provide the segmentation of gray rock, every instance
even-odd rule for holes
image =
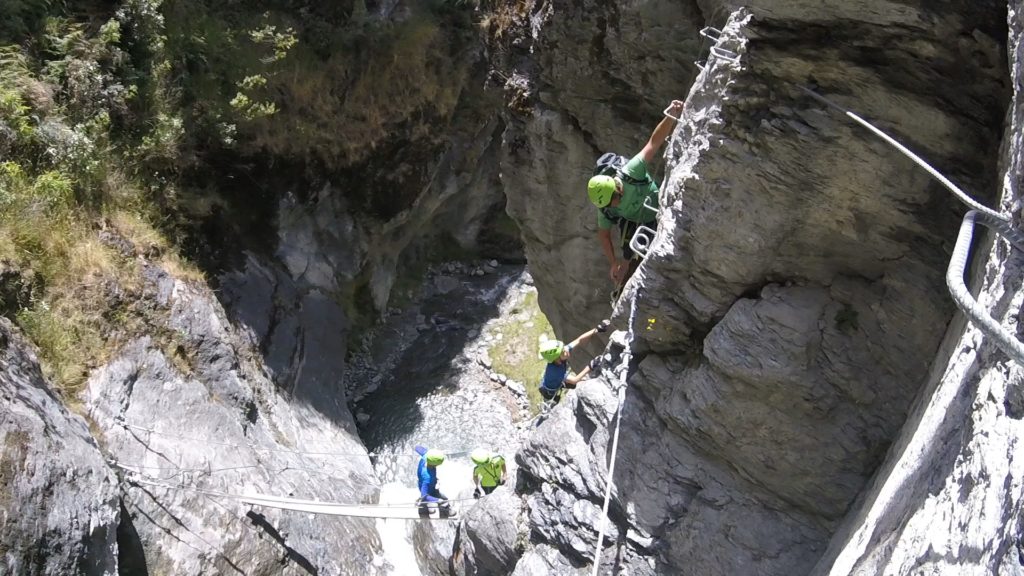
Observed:
[[[32,348],[7,319],[0,317],[0,395],[3,399],[4,415],[0,422],[0,502],[0,571],[6,574],[47,575],[67,574],[108,575],[117,572],[119,551],[117,534],[119,523],[130,526],[130,519],[120,517],[119,493],[117,478],[106,463],[83,418],[70,413],[62,404],[43,377]],[[123,552],[130,555],[132,543],[125,539]]]
[[[270,335],[269,331],[276,314],[274,297],[279,278],[253,254],[247,252],[244,269],[240,271],[229,271],[220,277],[220,294],[225,306],[230,312],[233,320],[249,328],[256,342],[263,344]]]
[[[288,269],[294,279],[299,280],[311,287],[329,292],[338,290],[338,279],[351,279],[357,274],[366,250],[363,239],[367,236],[359,230],[349,212],[343,196],[327,186],[316,195],[315,205],[311,206],[299,203],[293,195],[286,195],[281,201],[279,212],[279,239],[277,255]]]
[[[459,281],[451,276],[437,276],[434,280],[434,287],[437,292],[444,294],[446,294],[458,288],[460,284]]]
[[[513,380],[508,380],[505,383],[508,389],[518,396],[522,397],[526,397],[526,392],[525,388],[523,384],[517,381]]]
[[[480,574],[507,575],[518,559],[520,543],[526,540],[520,537],[523,507],[522,501],[506,487],[500,487],[492,493],[484,496],[468,509],[460,526],[456,552],[455,573],[469,575]]]
[[[141,562],[150,573],[211,573],[229,571],[257,572],[287,556],[299,565],[330,573],[381,572],[369,567],[380,549],[372,520],[309,516],[259,506],[247,509],[215,504],[202,491],[237,494],[241,491],[335,502],[373,501],[377,493],[372,468],[346,408],[334,404],[341,395],[325,386],[332,384],[311,376],[299,380],[308,386],[309,400],[282,396],[259,365],[249,360],[260,355],[232,326],[210,292],[175,281],[168,304],[170,310],[163,330],[177,332],[183,351],[178,359],[169,358],[158,341],[147,336],[127,343],[113,359],[90,376],[85,398],[90,417],[103,435],[107,452],[129,472],[132,483],[122,496],[125,509],[134,519]],[[326,458],[308,452],[337,453],[338,457]],[[331,320],[323,309],[317,315],[323,323]],[[325,372],[314,364],[308,367],[314,374]],[[313,404],[311,395],[324,394]]]
[[[577,562],[584,562],[592,558],[602,513],[600,499],[596,502],[577,498],[575,494],[562,490],[553,484],[545,483],[540,491],[528,497],[530,520],[534,533],[544,541],[550,542]],[[614,542],[619,538],[617,526],[610,524],[605,531],[606,544]]]
[[[1024,441],[1019,404],[1022,378],[1021,367],[1012,362],[975,328],[958,315],[950,324],[923,389],[882,467],[846,518],[812,574],[819,575],[890,573],[970,574],[1021,574],[1020,537],[1024,516],[1016,504],[1024,500],[1024,489],[1019,481],[1020,445]],[[990,315],[1009,333],[1019,333],[1019,304],[1024,295],[1021,284],[1022,271],[1019,256],[997,243],[974,246],[971,257],[975,265],[968,274],[971,286]],[[1003,174],[1000,207],[1005,214],[1018,211],[1024,157],[1024,111],[1020,83],[1024,67],[1022,39],[1024,4],[1015,0],[1009,2],[1009,58],[1015,91],[1006,128],[998,173]]]
[[[546,576],[550,575],[581,576],[592,573],[589,568],[575,566],[559,553],[557,549],[548,545],[542,544],[532,548],[526,552],[516,565],[511,576]]]
[[[455,548],[457,528],[456,522],[450,521],[416,521],[412,529],[412,541],[418,565],[423,574],[436,575],[444,575],[451,574],[452,560]]]

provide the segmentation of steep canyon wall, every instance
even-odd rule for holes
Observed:
[[[637,330],[639,361],[627,396],[612,511],[616,528],[606,560],[640,572],[803,574],[811,570],[890,448],[914,399],[927,384],[954,308],[942,280],[963,209],[945,190],[889,146],[800,91],[806,85],[876,121],[990,205],[999,194],[999,151],[1009,90],[1005,52],[1005,10],[997,4],[932,7],[917,3],[748,3],[742,8],[704,3],[692,14],[651,1],[622,10],[601,3],[567,6],[545,4],[530,34],[537,59],[555,69],[567,49],[579,48],[589,80],[560,84],[556,74],[522,69],[536,106],[510,123],[505,136],[508,170],[521,178],[545,178],[542,195],[510,195],[510,212],[520,222],[545,307],[568,338],[606,315],[606,267],[596,244],[594,215],[582,192],[592,161],[603,149],[625,146],[633,153],[659,118],[657,112],[696,69],[683,63],[648,86],[638,79],[631,99],[617,77],[646,78],[642,49],[668,60],[689,43],[660,44],[659,33],[727,23],[721,46],[739,55],[737,62],[715,57],[696,75],[682,120],[667,146],[659,231],[651,251],[616,308],[620,327],[626,325],[629,296],[638,297]],[[534,540],[555,546],[568,562],[585,565],[603,490],[613,398],[593,381],[538,430],[519,458],[531,481],[525,486]],[[573,109],[573,96],[584,90],[593,95],[610,94],[596,107],[605,124]],[[624,138],[620,134],[627,120],[608,111],[648,109],[646,121]],[[562,44],[562,28],[572,21],[591,38]],[[550,169],[549,148],[563,149],[557,170]],[[874,541],[885,547],[886,536],[875,531]],[[652,38],[640,49],[633,39]]]

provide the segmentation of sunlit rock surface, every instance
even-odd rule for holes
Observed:
[[[117,574],[118,551],[119,494],[117,478],[109,467],[82,417],[70,413],[62,404],[42,375],[33,349],[7,319],[0,317],[0,395],[4,404],[0,421],[0,571],[6,574],[39,575],[80,574],[94,576]]]

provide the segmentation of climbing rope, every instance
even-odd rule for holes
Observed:
[[[602,512],[598,521],[599,525],[594,554],[592,575],[597,576],[600,568],[600,561],[603,550],[602,546],[613,484],[614,471],[615,467],[622,411],[625,401],[629,368],[632,358],[631,348],[634,338],[634,327],[639,291],[638,289],[632,294],[627,332],[623,350],[620,355],[620,362],[615,372],[618,382],[614,384],[617,395],[617,408],[614,416],[615,422],[611,451],[609,457],[608,470]]]

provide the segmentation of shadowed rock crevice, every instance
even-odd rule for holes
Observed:
[[[131,515],[125,506],[123,498],[120,504],[120,512],[117,530],[118,562],[118,574],[122,576],[148,576],[149,574],[144,548],[138,532],[135,526]]]

